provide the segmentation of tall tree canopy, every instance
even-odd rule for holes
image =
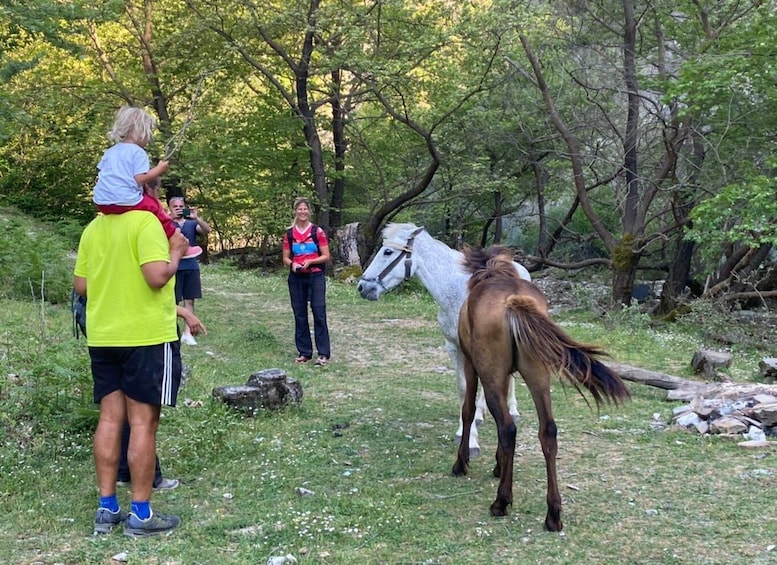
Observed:
[[[503,242],[521,245],[534,259],[533,267],[605,265],[612,270],[614,300],[628,304],[639,271],[666,278],[663,309],[672,309],[687,285],[706,281],[709,295],[724,289],[761,293],[771,285],[767,259],[774,242],[774,176],[775,84],[773,35],[777,27],[774,6],[759,0],[659,1],[641,5],[632,0],[542,3],[501,0],[450,1],[318,0],[113,0],[97,4],[83,0],[4,0],[0,1],[0,200],[43,219],[85,222],[94,214],[90,201],[95,169],[114,113],[121,104],[141,105],[156,115],[160,126],[152,157],[171,156],[173,165],[166,185],[202,207],[217,232],[216,247],[272,246],[290,219],[289,203],[300,193],[315,197],[317,221],[332,233],[347,222],[360,222],[367,258],[385,222],[406,218],[422,223],[452,244]]]

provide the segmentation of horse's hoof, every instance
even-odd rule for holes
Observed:
[[[482,417],[476,417],[474,421],[475,425],[479,428],[483,424],[484,420],[484,418]]]
[[[520,413],[516,412],[517,413],[511,414],[512,418],[514,424],[519,424],[521,420],[521,416]]]
[[[462,476],[467,474],[467,465],[462,463],[457,460],[452,469],[453,476]]]
[[[479,457],[481,453],[479,447],[470,447],[469,452],[470,459]]]

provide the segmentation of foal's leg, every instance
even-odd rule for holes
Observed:
[[[514,423],[517,425],[520,421],[521,416],[518,409],[515,394],[515,379],[510,378],[509,389],[507,393],[507,403],[509,411]],[[475,420],[476,426],[480,426],[483,423],[486,406],[485,396],[481,390],[477,397]]]
[[[508,380],[513,380],[508,371],[501,374],[497,374],[497,378],[493,381],[483,383],[486,401],[497,425],[498,439],[498,445],[496,457],[496,464],[493,472],[500,480],[495,501],[490,505],[490,513],[494,516],[507,516],[507,507],[513,503],[513,497],[512,492],[514,456],[516,436],[516,427],[509,412],[507,400]]]
[[[477,377],[473,365],[468,359],[464,358],[463,363],[462,370],[465,376],[465,393],[462,404],[461,418],[463,423],[463,432],[458,450],[457,458],[452,470],[452,473],[456,476],[465,475],[467,472],[467,467],[471,452],[469,444],[470,434],[467,433],[467,429],[474,428],[473,424],[475,409],[475,401],[477,389]]]
[[[558,487],[556,462],[557,454],[557,427],[553,418],[551,405],[550,384],[551,374],[537,365],[530,368],[522,366],[521,372],[532,396],[538,416],[539,438],[546,464],[547,484],[546,500],[547,504],[547,512],[545,520],[545,528],[549,531],[561,531],[563,526],[561,519],[561,508],[562,502]]]

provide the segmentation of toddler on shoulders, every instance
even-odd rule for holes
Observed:
[[[169,165],[168,160],[162,160],[152,169],[145,147],[151,142],[156,121],[150,114],[138,107],[123,106],[117,113],[113,126],[107,137],[114,143],[103,155],[98,165],[98,177],[94,190],[94,201],[100,211],[105,214],[119,214],[132,210],[149,211],[157,216],[168,238],[179,228],[164,210],[158,199],[144,193],[143,185],[159,178],[167,172]],[[192,246],[187,251],[183,258],[196,257],[202,253],[200,246]]]

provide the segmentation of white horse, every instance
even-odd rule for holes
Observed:
[[[463,254],[434,239],[424,228],[411,224],[389,224],[383,231],[383,245],[365,270],[357,286],[362,297],[371,300],[377,300],[382,294],[414,276],[422,282],[439,306],[438,319],[457,376],[461,409],[466,389],[466,384],[463,368],[464,360],[458,337],[458,320],[459,312],[467,296],[467,285],[470,275],[463,268],[462,262]],[[479,390],[475,419],[476,425],[470,428],[470,457],[477,457],[480,453],[477,426],[482,422],[486,405],[482,390]],[[514,379],[510,379],[508,398],[509,411],[516,424],[520,418],[514,391]],[[531,280],[529,273],[520,263],[513,263],[521,278]],[[460,408],[459,413],[459,427],[456,434],[456,440],[461,441],[463,430]]]

